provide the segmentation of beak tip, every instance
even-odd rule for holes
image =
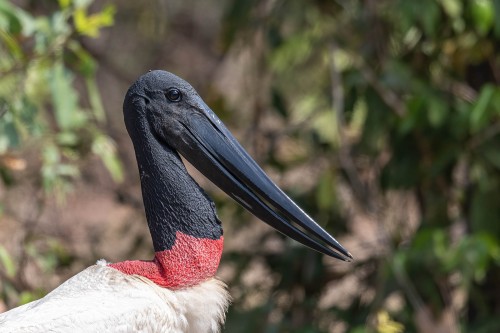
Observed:
[[[350,252],[344,249],[345,250],[340,253],[336,252],[334,253],[337,254],[333,257],[339,259],[345,262],[353,262],[354,260],[354,258]]]
[[[337,245],[335,248],[341,255],[343,260],[347,262],[351,262],[354,261],[354,258],[352,254],[346,249],[341,245],[338,242]]]
[[[351,253],[349,252],[347,252],[347,256],[345,257],[345,261],[348,262],[353,262],[354,260],[354,259]]]

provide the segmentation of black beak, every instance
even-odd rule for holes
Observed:
[[[176,150],[180,153],[194,166],[210,180],[245,208],[257,217],[285,235],[321,253],[346,261],[351,261],[352,255],[330,235],[291,200],[264,172],[237,141],[221,121],[205,103],[199,102],[180,123],[184,128],[182,135],[173,144]]]

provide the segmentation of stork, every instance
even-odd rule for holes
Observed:
[[[155,252],[154,259],[148,261],[138,260],[110,263],[101,260],[69,279],[43,298],[13,309],[0,315],[0,332],[218,332],[224,320],[229,301],[226,285],[215,277],[223,247],[223,232],[213,202],[188,173],[179,155],[180,154],[217,186],[254,215],[285,235],[319,252],[338,259],[350,261],[352,255],[278,188],[237,141],[211,109],[207,106],[191,85],[169,72],[157,70],[144,74],[128,90],[123,105],[125,125],[134,145],[139,171],[145,212]]]

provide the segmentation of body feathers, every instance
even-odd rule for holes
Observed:
[[[29,303],[0,315],[0,332],[109,332],[132,332],[207,333],[218,332],[224,320],[230,297],[223,282],[213,278],[186,289],[172,290],[160,287],[143,277],[125,274],[104,264],[99,264],[90,267],[71,278],[40,300]]]

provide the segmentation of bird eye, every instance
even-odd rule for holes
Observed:
[[[166,91],[165,95],[169,101],[173,102],[177,102],[181,101],[182,97],[182,95],[180,91],[178,89],[174,88],[171,88]]]

